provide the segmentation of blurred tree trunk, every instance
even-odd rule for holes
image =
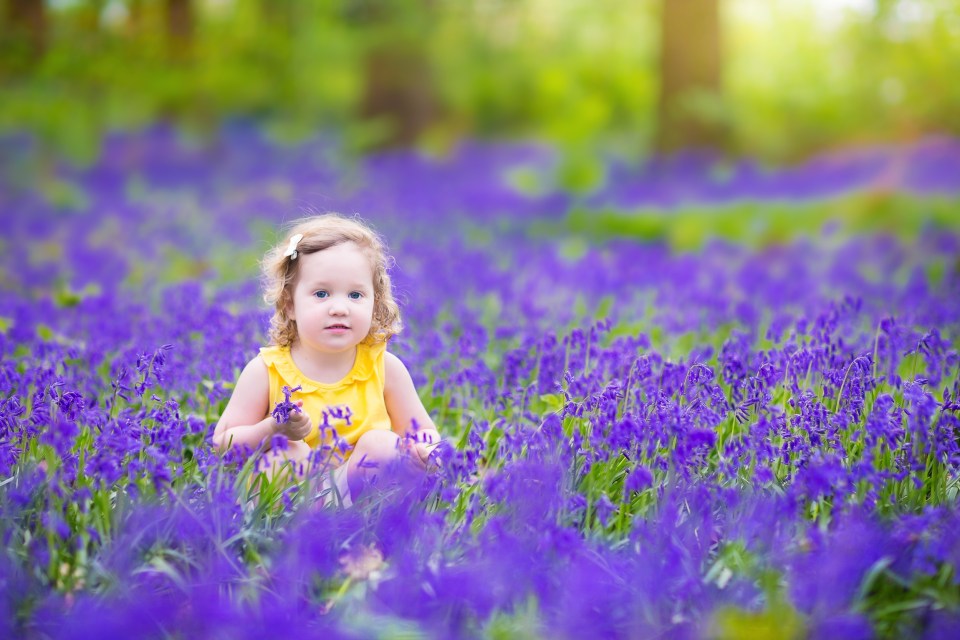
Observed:
[[[365,119],[381,118],[389,122],[390,130],[382,141],[383,146],[407,146],[415,143],[418,138],[435,120],[438,114],[437,100],[428,59],[420,47],[409,43],[389,42],[378,46],[367,52],[364,61],[365,86],[360,109],[360,116]]]
[[[128,0],[127,4],[128,14],[128,24],[131,29],[138,33],[143,22],[144,15],[143,0]]]
[[[724,131],[719,119],[709,115],[711,102],[720,99],[722,59],[720,28],[719,0],[663,0],[661,20],[660,93],[658,106],[657,151],[670,152],[686,147],[719,148],[723,146]]]
[[[88,0],[84,4],[81,11],[79,23],[83,30],[85,36],[95,36],[100,30],[101,17],[106,3],[106,0]]]
[[[356,3],[350,14],[350,19],[377,36],[364,54],[363,65],[364,87],[358,113],[362,119],[384,121],[389,128],[374,144],[379,147],[408,146],[414,144],[420,136],[440,115],[438,94],[433,80],[424,31],[429,25],[431,8],[429,0],[421,0],[409,4],[369,1]]]
[[[292,34],[296,26],[295,21],[296,11],[293,2],[297,0],[259,0],[259,14],[263,20],[279,28],[281,32],[288,35]]]
[[[4,40],[8,39],[13,49],[23,61],[29,64],[39,60],[46,50],[48,35],[48,23],[45,3],[41,0],[6,0],[6,33]]]
[[[166,27],[168,42],[168,52],[171,59],[178,61],[189,58],[192,50],[194,29],[194,16],[191,0],[166,0],[165,7]]]

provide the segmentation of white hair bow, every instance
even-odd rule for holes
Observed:
[[[296,234],[290,238],[288,247],[284,254],[285,257],[289,257],[293,260],[297,259],[298,255],[297,246],[299,242],[303,238],[303,234]]]

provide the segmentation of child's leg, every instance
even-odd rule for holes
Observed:
[[[364,433],[357,442],[347,464],[347,481],[351,498],[358,496],[366,485],[375,480],[382,471],[401,458],[400,437],[391,431],[376,429]]]
[[[271,449],[263,453],[256,462],[255,473],[247,481],[247,492],[256,489],[256,493],[248,504],[251,508],[260,502],[260,488],[256,488],[258,483],[260,472],[265,474],[267,482],[272,482],[275,477],[280,477],[286,482],[292,481],[290,463],[293,462],[293,472],[297,479],[303,478],[304,473],[308,470],[310,447],[301,441],[290,441],[287,450]]]
[[[259,466],[266,474],[268,480],[272,480],[278,473],[290,475],[290,466],[288,461],[293,463],[295,473],[297,478],[302,478],[308,469],[308,459],[311,449],[304,441],[289,441],[287,450],[271,449],[265,453]]]

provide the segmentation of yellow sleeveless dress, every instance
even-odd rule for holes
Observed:
[[[352,413],[349,425],[343,420],[328,419],[328,425],[336,430],[338,436],[354,447],[362,434],[373,429],[392,429],[384,398],[386,343],[380,343],[358,345],[354,366],[342,380],[332,384],[326,384],[311,379],[302,373],[293,361],[289,347],[272,346],[260,349],[260,357],[267,366],[269,381],[269,406],[271,410],[276,404],[284,399],[282,389],[285,385],[292,389],[298,386],[303,388],[290,397],[293,402],[302,401],[304,411],[310,416],[313,428],[304,440],[312,449],[331,442],[332,438],[329,427],[323,435],[320,428],[323,424],[323,410],[334,405],[347,405]],[[349,459],[351,450],[341,454],[344,460]],[[338,461],[330,460],[335,467]]]

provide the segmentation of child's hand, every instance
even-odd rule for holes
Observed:
[[[283,423],[278,423],[274,431],[278,434],[286,436],[289,440],[294,441],[303,440],[310,432],[312,428],[312,422],[308,414],[302,411],[291,411],[288,420]],[[297,403],[297,407],[302,407],[302,401]]]
[[[412,447],[415,460],[420,468],[427,470],[431,470],[437,466],[430,460],[430,456],[433,451],[441,442],[418,442],[413,443]]]

